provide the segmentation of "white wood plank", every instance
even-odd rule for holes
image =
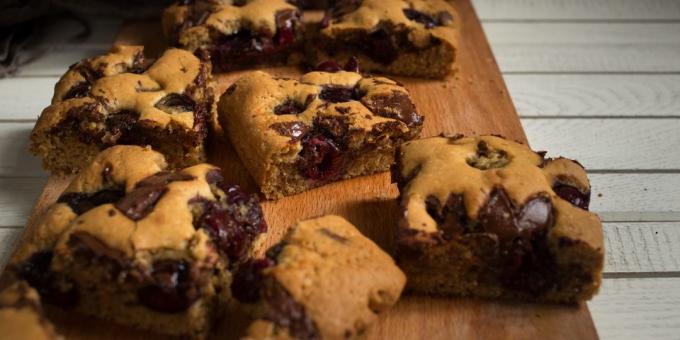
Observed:
[[[628,278],[624,279],[605,279],[600,293],[588,304],[599,335],[603,339],[677,339],[680,332],[680,284],[680,278],[657,278],[651,279]]]
[[[680,20],[680,2],[672,0],[552,0],[472,0],[481,20],[622,20]]]
[[[27,123],[0,123],[0,176],[32,176],[45,177],[46,173],[41,167],[39,159],[30,154],[29,149],[29,136],[34,124],[31,122]]]
[[[591,210],[599,214],[602,221],[680,221],[680,175],[674,174],[590,174],[590,178],[592,189]]]
[[[41,192],[47,178],[0,178],[0,188],[3,188],[0,192],[0,227],[20,226],[24,225],[32,209],[33,205]]]
[[[599,72],[680,72],[680,38],[680,23],[664,23],[660,24],[640,23],[615,24],[605,23],[503,23],[492,22],[484,24],[484,28],[502,72],[526,73],[537,72],[576,72],[580,73]]]
[[[46,106],[50,104],[56,82],[59,80],[59,77],[39,77],[37,78],[6,78],[0,79],[0,91],[3,95],[0,99],[0,120],[11,120],[15,119],[24,120],[30,119],[35,120]]]
[[[604,227],[606,258],[605,272],[614,274],[625,273],[680,272],[680,222],[662,223],[646,223],[616,222],[614,223],[605,223]]]
[[[521,119],[532,148],[539,150],[547,150],[551,156],[561,155],[570,158],[576,159],[588,169],[624,170],[673,169],[680,169],[680,153],[677,148],[680,144],[680,119]]]
[[[509,74],[504,76],[506,84],[520,116],[525,117],[534,117],[547,116],[558,117],[599,116],[603,117],[628,116],[680,116],[680,75],[554,75],[550,74],[534,75]]]

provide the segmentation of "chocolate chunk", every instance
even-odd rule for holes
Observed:
[[[426,210],[437,223],[439,229],[442,233],[442,237],[446,240],[451,240],[454,236],[459,235],[467,231],[468,220],[462,195],[458,194],[450,194],[444,206],[442,207],[439,199],[432,195],[428,196],[425,201],[426,205]]]
[[[275,264],[272,260],[265,258],[266,259],[252,260],[247,261],[240,265],[234,274],[234,277],[231,286],[232,295],[241,303],[254,303],[260,300],[260,292],[262,285],[262,271],[267,268]]]
[[[195,101],[190,97],[188,95],[184,94],[171,93],[160,99],[155,105],[155,107],[165,112],[170,113],[179,113],[193,111],[196,105]]]
[[[79,295],[74,283],[70,288],[66,288],[57,281],[64,278],[58,278],[55,273],[51,270],[51,263],[53,256],[52,251],[42,251],[33,254],[30,258],[15,268],[14,269],[18,277],[26,281],[38,291],[43,301],[65,308],[73,307],[78,303]]]
[[[584,193],[575,187],[567,184],[558,183],[553,186],[553,191],[561,198],[567,201],[573,205],[584,210],[589,210],[590,195],[590,191]]]
[[[196,179],[192,176],[181,172],[160,172],[138,182],[133,190],[128,193],[119,201],[114,206],[130,219],[137,221],[143,218],[151,212],[158,201],[167,190],[167,185],[172,182],[177,181],[186,181]]]
[[[130,266],[130,260],[126,257],[124,252],[120,250],[112,248],[94,236],[86,232],[75,232],[69,237],[68,244],[75,256],[91,265],[99,267],[104,266],[108,267],[111,275],[111,280],[115,278],[121,270]]]
[[[278,261],[278,257],[287,245],[288,243],[285,241],[280,241],[280,242],[271,247],[266,251],[265,256],[276,264]]]
[[[307,316],[304,306],[297,302],[287,290],[280,284],[276,282],[272,282],[272,284],[266,286],[261,292],[263,299],[269,306],[270,314],[266,317],[278,326],[283,328],[287,328],[291,336],[296,339],[321,339],[318,331],[312,319]]]
[[[379,28],[374,32],[366,36],[362,45],[363,46],[363,52],[375,61],[387,65],[391,63],[398,58],[399,52],[398,45],[394,42],[390,33],[388,33],[387,28]]]
[[[59,203],[66,203],[76,214],[80,215],[93,208],[105,204],[118,202],[124,195],[124,191],[121,189],[106,189],[93,193],[87,193],[71,192],[62,194],[57,201]]]
[[[125,197],[115,204],[116,208],[119,210],[129,218],[135,221],[141,220],[152,211],[156,203],[167,190],[167,187],[154,187],[148,186],[144,187],[138,188],[128,193]]]
[[[299,140],[309,131],[309,127],[305,124],[301,122],[281,122],[270,125],[270,128],[277,132],[279,135],[289,137],[291,138],[291,142],[295,142]]]
[[[302,113],[306,109],[306,105],[302,105],[291,99],[287,99],[284,103],[277,105],[274,109],[274,113],[277,115],[285,115],[292,114],[296,115]]]
[[[105,145],[126,144],[145,145],[143,134],[136,132],[139,114],[137,112],[129,110],[125,110],[109,114],[106,119],[106,134],[100,139]]]
[[[176,172],[162,171],[150,176],[149,176],[138,182],[135,186],[135,188],[165,186],[171,182],[180,181],[190,181],[196,179],[192,175],[181,172]]]
[[[205,176],[205,179],[208,184],[219,184],[223,182],[224,178],[222,174],[221,175],[221,170],[217,169],[213,169],[213,170],[208,171]]]
[[[522,208],[516,218],[516,225],[521,232],[535,232],[538,230],[545,230],[551,225],[553,221],[552,203],[549,197],[543,196],[536,196],[527,201]]]
[[[410,8],[408,8],[403,10],[405,16],[410,20],[423,24],[427,29],[431,29],[437,26],[445,25],[452,22],[453,18],[449,12],[443,11],[439,12],[433,16],[427,14],[417,10]]]
[[[490,193],[488,201],[484,205],[478,212],[478,226],[481,230],[497,235],[501,243],[507,243],[516,238],[519,234],[519,229],[515,222],[514,206],[511,200],[503,189],[496,188]]]
[[[314,69],[316,71],[332,73],[338,72],[342,70],[341,66],[336,62],[331,60],[327,60],[318,64]]]
[[[225,93],[228,95],[230,95],[236,90],[237,86],[236,84],[234,84],[230,85],[226,90]]]
[[[357,57],[353,56],[347,60],[347,61],[343,68],[345,71],[358,73],[360,72],[359,61]]]
[[[142,288],[137,291],[137,297],[141,304],[152,310],[164,313],[178,313],[184,311],[192,305],[199,298],[199,292],[192,279],[189,266],[186,262],[175,260],[164,260],[154,262],[152,276],[153,283]]]
[[[65,100],[75,98],[79,98],[84,97],[88,95],[91,88],[91,84],[87,81],[82,81],[74,85],[63,95],[62,100]]]
[[[350,13],[356,10],[360,7],[364,0],[336,0],[333,4],[328,12],[331,18],[338,18],[345,15]]]
[[[333,103],[348,102],[348,101],[357,100],[361,99],[364,94],[356,87],[352,88],[340,86],[330,85],[325,85],[322,89],[319,95],[320,99]]]
[[[422,125],[423,123],[423,117],[418,114],[415,106],[407,94],[399,91],[392,91],[391,95],[383,96],[379,96],[363,97],[361,102],[375,114],[380,116],[397,119],[405,123],[408,127]]]
[[[324,235],[340,243],[346,243],[350,240],[326,228],[321,228],[317,231]]]

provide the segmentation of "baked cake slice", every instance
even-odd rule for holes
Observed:
[[[604,255],[602,224],[597,215],[588,211],[590,188],[585,170],[577,162],[562,158],[548,159],[524,145],[495,136],[476,137],[437,137],[408,142],[399,149],[392,177],[399,187],[402,212],[398,235],[397,262],[408,276],[408,289],[421,293],[466,296],[517,298],[542,301],[573,302],[590,299],[600,286]]]
[[[302,39],[303,27],[301,20],[302,12],[286,0],[239,0],[233,1],[197,0],[195,1],[180,1],[167,8],[163,13],[162,22],[165,35],[173,45],[183,48],[200,55],[204,54],[209,56],[216,70],[225,71],[240,69],[262,64],[286,63],[290,54],[298,49]]]
[[[311,62],[315,64],[327,59],[335,59],[342,64],[355,55],[365,71],[408,76],[435,78],[442,78],[452,73],[458,50],[458,43],[460,31],[460,18],[450,3],[444,0],[339,0],[332,3],[318,29],[310,29],[306,52]]]
[[[378,316],[396,303],[405,284],[405,276],[394,263],[393,259],[369,239],[364,236],[351,224],[341,217],[330,215],[298,222],[280,242],[268,250],[266,258],[245,264],[236,274],[232,288],[235,297],[245,304],[255,303],[260,308],[255,310],[256,319],[249,328],[247,339],[361,339]]]
[[[400,84],[387,78],[364,76],[359,73],[333,69],[334,72],[311,72],[304,75],[298,80],[277,78],[260,71],[249,73],[231,85],[222,96],[219,103],[219,120],[244,164],[267,198],[273,199],[297,193],[335,181],[387,170],[392,162],[395,149],[404,141],[413,139],[419,135],[424,119],[417,112],[407,90]]]
[[[150,149],[137,146],[115,146],[105,150],[77,175],[56,202],[45,213],[12,259],[9,266],[11,273],[36,288],[45,302],[113,322],[171,335],[190,337],[204,337],[230,297],[231,269],[248,258],[255,242],[266,227],[257,198],[244,192],[238,187],[225,184],[218,167],[202,164],[170,172],[162,155]]]
[[[56,85],[51,105],[42,112],[31,134],[31,151],[42,158],[44,167],[54,173],[73,173],[88,165],[101,150],[116,144],[149,145],[165,155],[171,167],[178,168],[199,163],[206,159],[204,146],[210,122],[214,117],[215,108],[213,90],[210,81],[210,65],[182,49],[168,49],[156,61],[145,59],[141,46],[115,46],[109,53],[76,63],[64,74]]]

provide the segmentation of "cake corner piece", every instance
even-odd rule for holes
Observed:
[[[578,163],[564,158],[548,159],[524,145],[497,136],[457,137],[434,137],[405,143],[398,152],[397,163],[393,168],[393,177],[399,188],[402,212],[397,239],[397,262],[408,276],[408,290],[425,294],[503,298],[570,303],[588,300],[596,293],[600,285],[604,258],[604,249],[602,225],[597,215],[588,211],[590,188],[585,170]]]
[[[116,323],[176,336],[204,338],[230,298],[231,270],[247,258],[254,240],[267,229],[257,197],[244,192],[237,186],[225,184],[219,168],[208,164],[200,164],[170,172],[162,154],[148,148],[119,145],[103,150],[91,164],[76,175],[66,189],[29,232],[25,241],[12,258],[8,267],[11,273],[37,289],[46,303]]]
[[[340,216],[329,215],[298,222],[279,243],[270,248],[265,258],[244,267],[245,271],[255,273],[255,275],[241,275],[237,272],[234,296],[243,302],[258,303],[259,309],[255,319],[248,331],[247,339],[284,339],[288,338],[309,339],[361,338],[379,315],[393,306],[401,295],[406,279],[391,257],[370,240],[364,236],[350,223]]]
[[[83,60],[71,66],[56,85],[51,105],[43,110],[31,134],[31,152],[42,158],[43,166],[49,171],[59,174],[75,173],[89,164],[100,151],[108,147],[121,144],[142,146],[149,145],[166,156],[171,167],[179,168],[206,161],[205,142],[208,132],[208,125],[215,111],[210,65],[186,51],[178,49],[168,49],[155,61],[147,60],[143,53],[143,47],[116,45],[107,54]]]

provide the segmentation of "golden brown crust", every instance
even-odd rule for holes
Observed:
[[[276,186],[276,168],[291,167],[293,173],[286,175],[290,178],[298,174],[296,163],[304,146],[304,138],[313,132],[321,119],[339,122],[344,132],[338,139],[346,138],[347,149],[358,148],[365,144],[390,143],[390,138],[379,139],[382,129],[389,130],[386,134],[407,140],[414,138],[418,135],[422,126],[422,117],[417,114],[406,89],[390,79],[379,77],[365,77],[357,73],[341,71],[336,73],[320,72],[307,73],[299,80],[275,78],[265,72],[255,71],[236,81],[222,96],[218,105],[220,123],[227,132],[239,155],[255,180],[268,198],[275,198],[305,190],[305,187],[297,188]],[[338,101],[325,97],[327,88],[339,88],[347,90],[348,96],[355,96]],[[402,98],[404,107],[387,104],[382,104],[389,98]],[[295,112],[280,112],[281,106],[295,107]],[[377,149],[391,147],[395,145],[378,145]],[[386,163],[381,170],[386,170]]]
[[[150,66],[144,59],[142,46],[114,46],[109,54],[84,60],[71,67],[56,85],[52,104],[42,112],[31,134],[33,153],[42,157],[46,167],[55,172],[73,172],[86,165],[94,156],[90,150],[86,155],[77,155],[77,147],[94,146],[95,150],[118,143],[131,144],[152,144],[159,150],[167,151],[166,156],[171,157],[174,166],[183,165],[182,158],[193,164],[204,158],[203,143],[207,133],[207,124],[213,113],[213,91],[209,82],[210,67],[187,51],[176,49],[169,49]],[[72,152],[64,143],[69,143],[67,136],[73,136]],[[165,135],[168,140],[159,141],[158,135]],[[178,156],[173,149],[181,150]],[[135,133],[129,132],[130,129],[137,129]],[[79,160],[86,158],[85,163]]]
[[[2,331],[2,337],[6,339],[21,340],[54,340],[63,339],[55,331],[51,323],[44,317],[38,293],[22,280],[14,283],[0,291],[0,328]]]
[[[275,257],[276,265],[264,270],[263,274],[266,280],[271,280],[284,289],[296,303],[302,306],[306,315],[314,326],[318,337],[323,339],[360,338],[381,312],[385,311],[397,302],[405,283],[405,276],[394,263],[391,257],[370,240],[364,236],[351,224],[340,216],[327,215],[322,217],[299,222],[292,229],[283,240],[281,252]],[[263,329],[270,329],[263,334],[279,334],[273,338],[286,338],[290,333],[273,318],[274,327],[258,327],[261,335]],[[270,308],[276,308],[276,302],[266,301]],[[260,326],[267,326],[266,322]]]

